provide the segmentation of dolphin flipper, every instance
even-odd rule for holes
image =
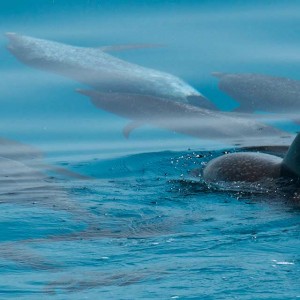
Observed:
[[[101,100],[106,98],[113,97],[118,97],[124,101],[125,101],[130,97],[135,97],[138,95],[125,95],[113,93],[109,94],[105,93],[97,93],[98,97],[98,100],[93,97],[95,93],[93,90],[86,90],[78,89],[75,91],[86,96],[90,97],[91,102],[97,107],[102,108],[102,106],[98,103],[100,103],[99,99]],[[135,120],[131,122],[130,122],[125,126],[123,130],[123,134],[126,139],[128,139],[132,131],[137,128],[142,126],[146,122]]]

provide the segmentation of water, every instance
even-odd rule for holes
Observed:
[[[1,89],[0,125],[1,130],[0,243],[0,297],[4,299],[16,298],[25,299],[186,299],[292,299],[300,297],[299,204],[289,200],[290,194],[275,187],[260,187],[256,185],[241,187],[207,185],[195,169],[202,169],[209,160],[234,148],[217,139],[202,139],[166,130],[147,124],[135,129],[127,140],[122,131],[128,120],[95,107],[87,98],[75,92],[76,88],[87,89],[86,85],[58,75],[31,68],[16,60],[6,49],[7,41],[3,34],[0,39]],[[112,54],[127,61],[170,73],[183,79],[202,93],[220,109],[230,111],[238,106],[237,102],[218,89],[216,80],[210,72],[256,73],[300,79],[297,69],[300,60],[297,25],[299,5],[293,1],[246,1],[144,1],[35,1],[15,1],[1,3],[1,33],[12,32],[74,45],[95,47],[132,44],[158,44],[162,47],[113,52]],[[283,120],[273,116],[272,124],[291,133],[298,131],[300,127],[287,117]],[[276,144],[288,144],[290,139],[275,139]]]

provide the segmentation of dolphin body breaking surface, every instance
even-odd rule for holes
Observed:
[[[244,152],[227,154],[211,160],[203,170],[203,177],[206,182],[212,182],[216,183],[221,182],[258,182],[267,179],[290,178],[298,180],[300,179],[300,134],[298,134],[291,145],[283,158],[273,155],[262,153]]]
[[[284,113],[294,113],[300,111],[300,81],[282,77],[277,77],[259,74],[250,74],[218,73],[216,72],[212,74],[219,79],[219,88],[234,99],[239,102],[240,106],[235,110],[242,112],[252,112],[256,110],[261,110],[269,112]]]
[[[14,56],[24,63],[30,66],[60,74],[88,85],[102,92],[110,92],[131,93],[161,97],[172,100],[189,103],[199,106],[203,105],[213,109],[214,105],[195,89],[177,77],[167,73],[144,67],[124,61],[105,52],[121,48],[128,49],[130,46],[91,48],[78,47],[41,39],[15,34],[17,33],[5,33],[9,40],[8,49]]]

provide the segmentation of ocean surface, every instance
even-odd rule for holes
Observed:
[[[134,129],[129,138],[124,138],[123,129],[130,121],[113,113],[96,108],[88,98],[76,92],[77,88],[88,89],[85,85],[60,75],[32,68],[17,60],[7,49],[8,40],[3,33],[11,32],[83,47],[99,47],[115,45],[150,44],[158,47],[115,51],[112,55],[135,64],[172,74],[184,80],[212,101],[222,111],[233,111],[239,104],[219,89],[217,77],[212,77],[211,72],[257,73],[300,80],[300,4],[296,1],[190,1],[103,1],[13,0],[0,3],[0,92],[0,234],[0,299],[293,299],[300,298],[300,205],[289,202],[285,191],[251,185],[240,188],[227,186],[211,186],[203,181],[201,171],[209,160],[225,153],[244,150],[216,139],[201,139],[146,124]],[[274,117],[271,125],[292,135],[299,131],[299,125],[287,118],[278,120]],[[273,144],[288,144],[280,139]]]

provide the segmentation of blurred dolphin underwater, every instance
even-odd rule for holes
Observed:
[[[283,77],[278,77],[261,74],[234,74],[213,72],[213,75],[219,79],[219,88],[241,104],[236,109],[236,111],[243,112],[266,111],[276,113],[284,113],[290,116],[291,119],[295,118],[294,121],[298,122],[298,117],[297,113],[300,107],[299,98],[300,100],[300,81]]]
[[[12,293],[16,284],[17,295],[36,299],[56,296],[68,299],[96,298],[103,295],[111,299],[154,298],[176,299],[185,297],[211,299],[209,293],[221,299],[236,297],[243,290],[250,297],[248,280],[255,282],[259,269],[273,278],[269,281],[263,281],[262,291],[269,282],[295,282],[299,269],[299,247],[300,171],[300,134],[298,130],[300,102],[300,79],[248,71],[212,72],[214,84],[210,91],[201,80],[197,86],[180,75],[127,58],[124,51],[153,51],[162,44],[156,43],[125,44],[95,47],[77,46],[7,31],[9,58],[16,57],[15,66],[27,72],[28,66],[41,71],[29,84],[44,114],[39,115],[25,93],[23,106],[31,110],[38,121],[28,128],[40,127],[43,137],[59,141],[59,147],[53,149],[34,133],[22,136],[27,127],[19,135],[14,133],[14,126],[7,128],[12,134],[0,139],[0,202],[2,206],[1,223],[0,263],[3,268],[0,294]],[[106,147],[102,135],[96,139],[98,128],[107,133],[107,144],[114,133],[121,142],[109,145],[106,156],[100,151]],[[61,95],[57,95],[57,107],[49,102],[59,89],[46,86],[51,80],[59,82],[65,89]],[[85,145],[85,138],[72,143],[68,135],[71,131],[92,139],[93,143]],[[173,135],[177,137],[174,141],[182,140],[183,147],[173,148],[166,142]],[[152,148],[133,149],[148,138]],[[296,286],[278,296],[297,295]],[[48,119],[57,124],[53,133],[47,127]],[[212,291],[211,280],[215,280],[220,292]],[[235,101],[236,106],[228,109],[224,102]],[[281,240],[284,234],[291,234],[291,242]],[[196,150],[189,143],[193,138],[199,146]],[[94,126],[92,134],[89,130],[88,121]],[[39,75],[43,84],[37,90]],[[192,283],[199,279],[201,284],[197,287]],[[182,286],[178,284],[178,275],[182,280]],[[239,280],[243,273],[247,279]],[[16,122],[17,132],[21,123]]]

